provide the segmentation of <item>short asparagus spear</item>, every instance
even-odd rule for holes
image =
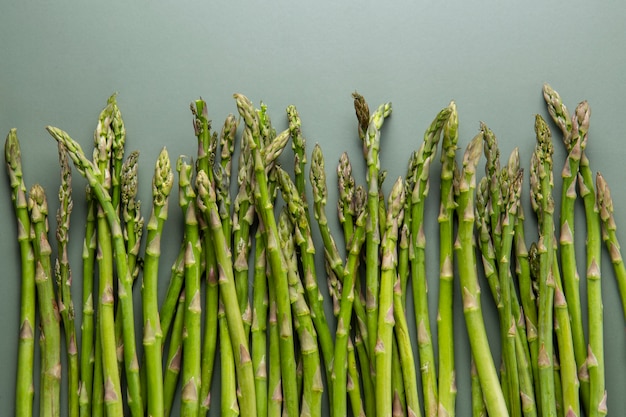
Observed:
[[[36,299],[35,272],[35,261],[30,233],[31,226],[22,169],[21,152],[16,129],[11,129],[6,139],[5,146],[5,155],[6,167],[12,191],[11,195],[17,222],[17,237],[20,247],[21,270],[20,293],[20,326],[18,350],[18,358],[15,399],[15,416],[20,417],[25,417],[33,415],[34,379],[34,364]]]

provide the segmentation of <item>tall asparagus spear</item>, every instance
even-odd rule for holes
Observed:
[[[30,235],[31,226],[22,169],[21,152],[16,129],[11,129],[6,137],[5,146],[5,155],[6,167],[12,191],[11,196],[17,222],[17,239],[20,246],[21,271],[20,284],[20,325],[18,351],[15,399],[15,416],[20,417],[32,416],[33,408],[34,386],[34,364],[36,299],[35,272],[35,262],[32,243]]]
[[[254,111],[252,104],[244,95],[235,94],[238,109],[245,122],[246,127],[244,131],[251,150],[254,163],[254,177],[256,181],[255,191],[255,205],[258,213],[264,225],[267,236],[266,248],[273,277],[270,284],[275,286],[277,306],[278,321],[281,331],[280,346],[282,383],[284,396],[284,403],[287,415],[292,417],[299,414],[295,366],[295,351],[292,328],[291,309],[289,302],[289,292],[287,274],[283,255],[278,246],[278,232],[268,188],[266,169],[261,152],[261,140],[258,115]]]
[[[253,300],[251,334],[251,356],[253,365],[255,380],[256,405],[257,413],[261,415],[267,415],[268,403],[268,375],[267,328],[269,307],[266,259],[261,227],[256,230],[255,243],[253,289]]]
[[[476,166],[481,155],[483,138],[481,132],[473,138],[466,149],[463,159],[463,168],[458,177],[457,206],[456,211],[459,221],[455,250],[458,257],[459,273],[462,294],[464,315],[473,356],[482,389],[487,410],[490,415],[509,416],[489,345],[482,313],[474,247],[474,201]]]
[[[553,149],[550,130],[541,116],[537,115],[535,125],[537,144],[531,160],[531,202],[538,218],[539,224],[539,241],[537,245],[539,260],[539,275],[538,342],[539,346],[538,361],[538,369],[540,377],[540,389],[539,402],[542,416],[551,416],[556,415],[555,398],[553,351],[553,312],[555,283],[552,271],[552,264],[554,260],[553,244],[554,240],[554,203],[552,195],[553,182],[552,169],[552,159]]]
[[[60,416],[60,382],[61,378],[60,337],[60,318],[52,279],[51,260],[51,249],[48,239],[48,208],[45,193],[42,187],[37,184],[30,188],[28,207],[30,213],[32,229],[34,234],[33,245],[36,265],[35,276],[35,282],[37,289],[37,297],[40,314],[41,338],[42,345],[41,349],[42,357],[40,391],[40,416]]]
[[[568,155],[562,171],[562,186],[560,220],[560,248],[563,284],[569,313],[571,320],[574,349],[584,403],[588,405],[589,385],[589,379],[587,369],[587,351],[582,321],[582,309],[580,299],[579,277],[576,267],[574,220],[574,207],[577,196],[577,178],[583,149],[587,139],[587,132],[589,124],[589,108],[587,102],[581,102],[572,117],[557,92],[549,84],[544,84],[543,93],[550,115],[562,132],[563,140]]]
[[[71,291],[72,278],[68,255],[70,217],[73,206],[71,178],[71,169],[68,156],[64,146],[59,143],[59,158],[61,170],[61,184],[59,188],[59,207],[57,211],[57,229],[56,234],[58,255],[55,266],[55,273],[57,280],[58,296],[59,300],[58,304],[63,324],[66,342],[68,369],[68,415],[77,417],[79,413],[79,362],[74,313],[74,305],[72,300]]]
[[[380,142],[380,131],[386,117],[390,115],[392,110],[391,103],[384,103],[379,106],[369,118],[367,129],[364,135],[360,135],[363,142],[364,156],[367,164],[368,204],[368,217],[366,239],[366,271],[365,275],[366,287],[366,307],[368,332],[371,336],[369,342],[370,349],[373,353],[376,342],[373,336],[377,334],[378,314],[378,301],[380,273],[379,256],[380,239],[379,218],[379,180],[380,162],[379,158]],[[355,108],[359,122],[359,130],[363,131],[364,122],[367,105],[362,97],[357,93],[353,93]]]
[[[602,222],[603,239],[607,247],[613,266],[621,297],[623,310],[625,319],[626,319],[626,270],[621,253],[620,245],[617,236],[617,227],[613,213],[614,209],[609,187],[606,181],[602,175],[598,173],[596,179],[597,202]]]
[[[169,195],[173,185],[173,175],[168,154],[164,147],[158,157],[156,162],[152,185],[153,191],[153,204],[151,216],[147,226],[147,243],[145,253],[143,276],[142,298],[144,331],[143,340],[147,380],[147,413],[152,416],[162,416],[164,412],[162,362],[162,344],[163,334],[161,329],[158,308],[158,265],[160,257],[160,245],[163,226],[167,217]]]
[[[424,134],[424,138],[415,158],[414,185],[412,190],[407,190],[407,198],[410,199],[411,223],[410,239],[412,248],[410,257],[415,309],[415,324],[417,328],[418,350],[419,354],[425,412],[427,416],[437,415],[438,405],[437,380],[428,306],[428,288],[426,274],[426,238],[424,232],[424,212],[430,174],[430,167],[436,155],[437,145],[440,139],[442,131],[450,116],[453,109],[451,105],[438,112]],[[453,364],[445,363],[442,368],[447,372],[448,383],[445,389],[449,391],[453,389],[454,381]],[[442,327],[443,332],[448,335],[452,331],[450,322],[449,311],[445,311],[443,316],[445,323]],[[450,286],[444,284],[443,293],[449,292]],[[448,355],[444,354],[441,359],[451,359]],[[450,271],[444,271],[448,276]],[[449,413],[454,411],[445,409]]]

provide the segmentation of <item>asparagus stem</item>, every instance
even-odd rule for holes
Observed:
[[[554,204],[552,193],[553,182],[552,173],[552,155],[553,151],[550,130],[543,119],[537,114],[535,125],[537,144],[531,160],[531,202],[539,220],[539,241],[537,245],[539,260],[539,277],[538,342],[539,346],[538,357],[538,368],[540,379],[540,408],[542,416],[556,416],[553,354],[553,309],[555,282],[552,270],[552,264],[554,260],[553,244],[554,240],[554,224],[553,220]]]
[[[426,260],[425,248],[426,240],[423,227],[425,202],[428,192],[429,174],[430,166],[436,155],[436,148],[440,139],[441,133],[453,110],[453,106],[449,105],[438,113],[425,132],[423,141],[415,157],[414,185],[410,195],[411,225],[411,273],[413,281],[413,290],[415,309],[415,324],[417,328],[418,348],[420,363],[425,412],[426,416],[433,416],[437,414],[438,406],[438,394],[434,350],[432,343],[427,295]],[[455,390],[454,385],[454,363],[439,364],[447,374],[448,383],[445,388],[450,393]],[[442,307],[444,323],[441,330],[450,337],[451,325],[449,314],[449,304],[452,300],[446,300]],[[452,283],[448,277],[443,286],[443,291],[451,298]],[[451,263],[446,266],[445,274],[451,277],[450,269]],[[451,414],[455,411],[445,408],[446,412]],[[441,359],[451,359],[444,354]],[[444,343],[448,345],[449,339]],[[446,407],[450,405],[449,401]]]
[[[596,181],[597,201],[603,228],[602,231],[604,240],[610,256],[621,297],[624,314],[626,320],[626,270],[621,253],[620,245],[617,236],[617,227],[613,213],[613,203],[608,184],[602,175],[599,172],[596,177]]]
[[[277,303],[274,285],[268,285],[268,298],[269,302],[268,317],[268,321],[269,327],[268,331],[269,337],[268,386],[267,396],[268,400],[268,404],[267,413],[268,417],[278,417],[282,416],[283,406],[283,395],[280,360],[280,331],[278,321]],[[268,264],[268,268],[267,272],[268,280],[271,275]],[[268,241],[264,235],[263,242]],[[261,234],[265,233],[263,228]]]
[[[263,241],[261,227],[256,230],[255,243],[254,269],[253,288],[253,302],[251,336],[251,350],[255,381],[256,405],[257,413],[261,415],[267,415],[268,403],[268,381],[267,358],[267,332],[268,310],[269,306],[268,295],[267,270],[265,248]]]
[[[221,297],[224,307],[235,360],[239,388],[241,392],[240,407],[241,415],[256,417],[256,403],[253,371],[248,342],[239,308],[235,286],[232,259],[221,224],[216,199],[215,191],[204,171],[199,171],[196,180],[198,191],[200,211],[210,218],[209,225],[213,238],[215,251],[219,274],[219,285]]]
[[[120,109],[117,104],[115,93],[108,99],[108,106],[110,106],[110,128],[112,132],[111,151],[111,156],[112,160],[111,167],[111,193],[113,208],[118,209],[121,200],[122,188],[122,184],[121,179],[122,175],[125,149],[126,132]]]
[[[30,190],[28,204],[28,209],[30,213],[33,233],[33,245],[36,265],[35,274],[35,283],[37,291],[37,297],[40,314],[41,338],[41,354],[40,411],[40,416],[58,416],[60,412],[60,386],[61,376],[60,339],[60,318],[53,283],[50,257],[52,252],[48,239],[48,211],[47,202],[44,190],[40,185],[36,184]]]
[[[453,184],[454,171],[456,167],[456,154],[458,138],[458,115],[455,103],[451,102],[449,106],[450,114],[443,128],[440,183],[440,209],[438,217],[439,227],[439,240],[440,244],[438,321],[438,356],[439,360],[438,387],[438,406],[439,414],[447,415],[451,417],[455,415],[456,393],[456,379],[454,349],[454,325],[453,321],[454,281],[453,265],[454,247],[454,214],[455,206]]]
[[[180,373],[182,360],[182,345],[184,326],[185,292],[184,288],[179,295],[172,325],[172,333],[167,354],[165,361],[165,369],[163,379],[163,397],[164,403],[163,407],[165,416],[170,416],[172,410],[174,399],[177,389],[178,381]]]
[[[152,416],[162,416],[164,412],[162,360],[162,343],[163,338],[158,309],[158,270],[160,255],[161,237],[164,224],[167,218],[169,195],[173,185],[173,174],[168,153],[164,147],[157,159],[152,185],[153,193],[152,213],[147,226],[147,241],[145,253],[143,276],[142,298],[144,330],[143,341],[147,380],[147,413]]]
[[[93,301],[94,273],[94,263],[96,251],[96,226],[95,215],[96,203],[90,187],[87,187],[86,194],[86,210],[87,212],[82,257],[83,266],[82,271],[82,312],[81,335],[80,370],[80,413],[81,417],[89,417],[91,414],[95,354],[94,345],[95,338],[94,329],[94,305]]]
[[[266,248],[273,277],[272,283],[276,288],[277,311],[281,335],[280,342],[281,370],[286,414],[293,417],[299,414],[295,368],[295,351],[292,328],[291,309],[289,301],[289,290],[284,258],[278,246],[278,232],[273,210],[273,205],[269,194],[265,163],[261,154],[261,140],[258,115],[254,112],[252,104],[244,95],[235,94],[238,109],[246,124],[244,132],[251,150],[254,162],[255,194],[255,206],[264,225],[267,235]]]
[[[183,344],[183,353],[181,411],[182,416],[194,416],[198,414],[199,408],[199,392],[201,384],[201,307],[200,282],[201,242],[199,237],[198,220],[196,214],[196,193],[192,187],[191,178],[192,167],[187,163],[183,157],[179,157],[176,166],[179,176],[179,201],[185,221],[185,275],[184,282],[186,295]]]
[[[71,291],[72,278],[68,254],[70,217],[73,206],[71,178],[71,170],[67,153],[63,145],[59,143],[59,158],[61,170],[61,184],[59,188],[59,207],[57,211],[57,227],[56,234],[58,255],[55,266],[55,273],[57,280],[57,286],[59,290],[58,305],[63,324],[67,351],[68,375],[68,415],[76,417],[79,415],[79,361],[76,334],[74,305],[72,300]]]
[[[132,290],[132,276],[128,268],[128,263],[123,236],[118,215],[112,205],[110,197],[100,180],[101,172],[85,156],[79,144],[74,141],[67,133],[57,128],[47,126],[47,130],[54,139],[64,143],[75,166],[88,182],[103,210],[110,228],[114,247],[115,259],[120,285],[118,291],[119,301],[122,308],[124,335],[124,361],[129,391],[128,402],[133,413],[143,414],[143,402],[141,397],[134,328]]]
[[[20,146],[16,129],[10,129],[5,142],[5,156],[6,166],[11,188],[11,195],[17,223],[17,238],[20,248],[21,271],[20,282],[20,322],[15,399],[15,417],[30,417],[33,413],[34,383],[34,364],[36,304],[35,259],[33,249],[33,243],[30,236],[31,226],[28,209],[28,204],[23,176]]]
[[[167,336],[175,316],[177,307],[184,282],[184,265],[185,245],[183,240],[177,256],[172,266],[171,270],[168,287],[166,294],[161,306],[159,314],[160,318],[160,325],[163,335],[164,340]]]
[[[398,234],[398,226],[402,219],[402,210],[404,203],[404,190],[402,180],[398,179],[394,185],[389,197],[387,219],[387,228],[383,237],[382,250],[380,292],[378,309],[379,313],[375,354],[376,378],[376,416],[387,417],[392,416],[392,399],[389,394],[392,390],[392,368],[394,316],[393,299],[393,289],[395,282],[397,262],[396,253],[396,246]],[[367,214],[371,215],[371,211]]]
[[[235,377],[236,373],[235,366],[235,360],[225,313],[222,304],[220,303],[218,313],[220,344],[221,376],[221,416],[239,416],[239,408],[237,398],[237,382]]]
[[[473,357],[475,362],[487,410],[490,415],[507,416],[508,412],[488,342],[482,312],[478,282],[474,249],[474,198],[476,166],[482,152],[482,144],[483,138],[481,133],[474,137],[466,149],[463,159],[463,169],[458,178],[457,207],[456,211],[459,219],[458,233],[455,248],[458,257],[459,273],[465,319]]]
[[[87,404],[91,407],[90,414],[94,417],[101,417],[105,415],[104,406],[104,389],[103,372],[102,349],[100,332],[96,330],[95,335],[94,360],[93,371],[93,390],[91,394],[91,404]],[[100,314],[96,318],[96,329],[99,329],[100,325],[99,326]]]
[[[391,103],[384,103],[377,108],[370,118],[367,130],[362,138],[365,157],[367,164],[368,217],[366,239],[366,270],[365,274],[366,288],[366,306],[368,333],[373,336],[369,338],[369,351],[373,352],[377,342],[374,337],[377,333],[378,318],[380,269],[379,260],[380,235],[379,222],[379,178],[380,162],[379,158],[380,140],[380,131],[386,117],[390,115],[392,110]],[[355,108],[358,116],[360,103],[365,102],[358,94],[354,92]]]

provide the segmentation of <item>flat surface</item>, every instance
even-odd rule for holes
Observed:
[[[497,134],[503,159],[517,146],[526,169],[534,144],[533,120],[536,113],[547,116],[540,88],[547,81],[559,92],[570,109],[586,98],[592,107],[588,152],[593,170],[601,170],[613,190],[620,238],[626,242],[626,188],[624,184],[624,98],[626,94],[626,9],[620,1],[601,2],[442,2],[342,2],[318,1],[313,3],[220,1],[71,3],[62,2],[22,2],[4,5],[0,18],[0,133],[16,127],[21,141],[27,186],[41,182],[51,200],[51,213],[57,209],[54,200],[59,185],[56,146],[43,127],[51,124],[67,131],[86,148],[90,150],[97,116],[110,94],[116,91],[128,133],[127,150],[140,149],[140,199],[150,201],[150,180],[158,150],[166,145],[172,158],[197,151],[188,104],[201,95],[206,101],[215,126],[220,126],[226,115],[237,111],[231,93],[242,92],[256,103],[264,101],[278,130],[286,126],[284,110],[289,103],[298,106],[309,153],[314,143],[320,143],[326,156],[329,185],[335,184],[334,164],[344,149],[351,155],[358,182],[364,183],[365,176],[350,93],[358,89],[373,107],[385,101],[393,101],[393,114],[383,128],[381,166],[389,172],[385,190],[405,171],[408,154],[420,145],[424,130],[439,110],[455,99],[459,112],[461,149],[475,135],[482,120]],[[0,254],[3,272],[0,282],[0,313],[3,335],[0,339],[0,415],[12,414],[18,328],[19,260],[7,177],[0,181]],[[608,409],[617,415],[626,408],[626,389],[624,320],[609,259],[603,258]],[[459,303],[457,307],[458,415],[469,416],[468,346]],[[76,175],[74,182],[76,206],[72,221],[71,254],[75,271],[79,270],[84,218],[84,181]],[[173,203],[168,221],[162,267],[168,272],[180,240],[181,216]],[[433,180],[427,214],[431,259],[436,259],[438,182]],[[436,306],[436,261],[429,262],[433,319]],[[528,181],[523,191],[528,214],[527,237],[534,240],[535,222],[528,205]],[[556,134],[555,170],[557,183],[565,154]],[[486,317],[493,331],[497,333],[497,318]],[[336,201],[335,191],[329,198],[329,214]],[[80,295],[80,280],[76,278],[75,297]],[[582,258],[584,241],[576,242]],[[290,156],[284,155],[284,165],[290,167]]]

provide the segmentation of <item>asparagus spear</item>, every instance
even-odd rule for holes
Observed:
[[[164,403],[163,407],[165,416],[170,416],[172,409],[178,383],[181,368],[182,358],[182,343],[184,326],[185,292],[183,288],[177,300],[178,303],[175,310],[174,320],[172,326],[172,334],[169,345],[167,355],[165,359],[165,367],[163,379],[163,395]]]
[[[370,117],[367,129],[362,137],[364,154],[367,164],[368,218],[366,238],[366,270],[365,274],[366,288],[366,306],[368,333],[373,336],[369,340],[370,352],[374,351],[376,342],[374,337],[377,333],[378,317],[378,301],[380,273],[379,256],[380,239],[379,218],[379,177],[380,163],[379,159],[380,139],[380,131],[386,117],[390,115],[392,110],[391,103],[385,103],[380,105]],[[361,131],[364,123],[361,115],[366,112],[362,110],[364,100],[358,93],[354,93],[355,107]]]
[[[40,416],[58,416],[60,412],[60,383],[61,377],[60,338],[60,318],[53,284],[50,258],[51,254],[51,248],[47,237],[48,231],[48,208],[44,189],[36,183],[30,190],[28,204],[28,209],[30,213],[33,233],[33,245],[36,265],[35,276],[35,284],[37,288],[37,297],[40,314],[42,363],[41,368],[40,397]]]
[[[251,354],[255,380],[256,405],[257,413],[261,415],[267,415],[268,403],[267,335],[267,327],[269,306],[266,258],[262,235],[262,225],[256,230],[255,243],[254,270],[253,287],[253,301],[251,335]]]
[[[228,417],[239,416],[239,407],[237,399],[237,382],[235,377],[236,373],[235,366],[235,360],[233,352],[233,348],[229,334],[228,324],[222,303],[220,303],[218,311],[219,331],[220,338],[221,376],[221,415]]]
[[[164,147],[157,158],[152,184],[153,207],[150,219],[147,226],[147,242],[144,261],[142,297],[144,332],[143,336],[147,381],[147,413],[152,416],[164,416],[163,382],[162,367],[162,341],[163,337],[158,310],[158,270],[160,255],[161,237],[164,224],[167,218],[169,195],[173,185],[173,174],[168,153]]]
[[[538,280],[539,284],[538,333],[538,370],[540,378],[540,405],[541,415],[546,416],[556,415],[555,396],[555,390],[553,354],[553,310],[555,281],[552,271],[552,264],[554,260],[553,244],[554,240],[554,225],[553,221],[554,203],[552,195],[553,180],[552,173],[552,158],[553,150],[550,130],[542,117],[537,114],[535,124],[537,143],[531,161],[531,201],[533,208],[537,215],[539,224],[539,241],[537,245],[539,260]]]
[[[35,267],[35,260],[33,250],[33,243],[30,236],[31,226],[22,169],[21,152],[16,129],[10,129],[5,142],[5,155],[6,167],[12,191],[11,196],[17,222],[17,238],[20,248],[21,269],[20,288],[20,325],[18,351],[15,399],[15,416],[20,417],[31,416],[33,411],[34,383],[34,349],[36,304]]]
[[[457,180],[457,207],[456,211],[459,221],[455,250],[458,257],[459,273],[463,304],[463,309],[472,352],[484,397],[486,407],[489,415],[507,416],[508,412],[491,353],[488,342],[482,312],[478,282],[474,249],[474,198],[476,167],[482,151],[483,132],[474,137],[466,149],[463,159],[463,168]]]
[[[375,355],[376,377],[376,416],[387,417],[392,416],[392,399],[390,395],[391,389],[393,328],[394,324],[393,289],[395,282],[397,261],[396,256],[396,247],[398,228],[402,215],[402,208],[404,204],[404,192],[402,179],[398,179],[394,185],[389,197],[387,219],[387,227],[383,238],[380,285],[380,293],[378,309],[379,313],[378,318]],[[371,215],[371,211],[367,214]]]
[[[437,381],[435,366],[435,359],[431,333],[427,294],[428,290],[426,275],[426,238],[424,232],[424,210],[428,189],[430,170],[430,166],[436,155],[436,148],[441,136],[441,133],[453,110],[452,105],[443,109],[438,113],[424,133],[424,138],[416,156],[413,190],[406,190],[412,194],[406,197],[410,199],[411,221],[411,229],[410,233],[412,250],[411,259],[411,273],[413,281],[413,290],[415,309],[415,324],[417,328],[417,334],[425,412],[426,416],[433,416],[437,414],[438,404]],[[442,369],[447,373],[448,383],[445,388],[448,392],[453,389],[454,383],[453,364],[445,363]],[[451,331],[448,313],[444,311],[443,316],[445,323],[442,327],[443,332],[448,335]],[[450,286],[444,284],[443,293],[449,292]],[[445,353],[440,359],[451,359]],[[454,412],[446,409],[448,413]],[[443,271],[448,275],[449,271]]]
[[[603,239],[607,247],[613,266],[621,297],[624,314],[626,320],[626,270],[621,253],[620,245],[616,235],[617,227],[613,213],[613,203],[608,184],[602,175],[599,172],[596,177],[596,182],[597,200],[603,228]]]
[[[196,193],[192,187],[191,176],[192,168],[182,156],[177,159],[176,169],[179,175],[179,204],[182,210],[185,221],[185,288],[186,298],[184,322],[183,351],[184,358],[182,372],[181,416],[197,416],[199,409],[199,392],[201,384],[201,309],[200,280],[201,244],[196,213]]]
[[[57,211],[57,227],[56,234],[58,255],[55,266],[55,273],[57,280],[59,312],[63,322],[67,352],[68,372],[68,415],[77,417],[79,413],[79,362],[76,335],[74,307],[71,294],[72,278],[68,255],[70,217],[73,206],[71,178],[71,170],[67,153],[63,145],[59,143],[59,158],[61,170],[61,184],[59,188],[59,207]]]
[[[246,124],[244,132],[251,150],[254,162],[255,194],[255,206],[264,225],[267,235],[266,248],[273,277],[271,284],[275,286],[279,326],[281,330],[280,347],[282,383],[284,395],[284,404],[286,408],[286,414],[293,417],[299,414],[295,368],[295,352],[292,328],[291,309],[289,302],[289,292],[287,274],[283,255],[278,246],[278,232],[273,210],[273,205],[269,194],[265,163],[261,154],[261,139],[258,115],[254,112],[252,104],[244,95],[235,94],[238,109]]]

